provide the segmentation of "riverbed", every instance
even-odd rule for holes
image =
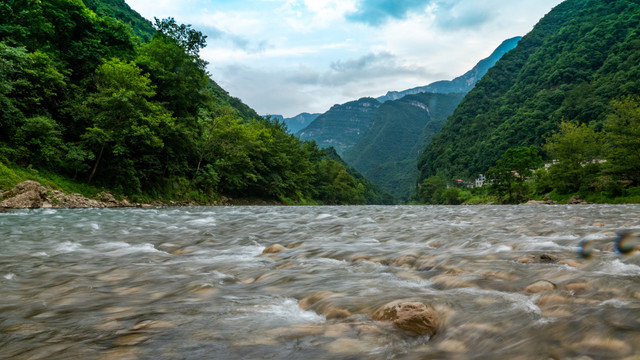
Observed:
[[[450,206],[254,207],[187,207],[144,209],[58,209],[18,210],[0,214],[0,358],[25,359],[300,359],[568,359],[638,359],[640,355],[640,255],[634,251],[621,255],[612,244],[625,231],[632,246],[640,229],[640,205],[559,205],[555,206]],[[412,334],[388,321],[376,321],[371,317],[379,307],[396,300],[427,304],[435,310],[440,322],[435,335]],[[582,256],[580,244],[591,243],[589,257]]]

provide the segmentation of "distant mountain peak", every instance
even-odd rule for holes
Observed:
[[[445,80],[437,81],[428,85],[400,91],[390,91],[385,95],[377,98],[378,101],[383,102],[390,100],[396,100],[408,95],[426,92],[446,94],[451,93],[468,93],[475,85],[500,58],[509,51],[515,48],[522,37],[518,36],[503,41],[493,52],[490,56],[480,61],[470,70],[464,74],[452,80]]]

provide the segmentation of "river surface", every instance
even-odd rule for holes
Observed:
[[[640,231],[640,206],[584,205],[580,206],[539,206],[237,207],[199,207],[140,209],[19,210],[0,214],[0,358],[15,359],[569,359],[640,359],[640,255],[613,252],[612,241],[622,230]],[[433,337],[410,334],[388,322],[373,321],[372,314],[379,307],[396,299],[432,305],[442,322]],[[585,238],[595,244],[591,259],[578,256],[578,244]],[[264,249],[278,243],[286,249],[265,255]],[[319,301],[311,306],[305,299],[315,294]]]

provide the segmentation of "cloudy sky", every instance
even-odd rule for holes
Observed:
[[[431,83],[438,80],[449,80],[468,71],[480,60],[486,57],[505,39],[528,33],[539,20],[562,0],[224,0],[125,0],[132,8],[148,19],[174,17],[177,22],[188,24],[207,35],[207,46],[200,55],[211,64],[208,69],[213,79],[234,96],[238,97],[261,114],[279,114],[290,117],[302,112],[324,112],[334,105],[367,96],[378,97],[390,90],[402,90]]]

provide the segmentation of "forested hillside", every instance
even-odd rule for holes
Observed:
[[[559,125],[562,121],[591,125],[597,131],[601,130],[606,117],[615,112],[614,100],[624,99],[626,95],[640,95],[640,0],[601,1],[597,0],[567,0],[556,7],[539,22],[532,31],[521,40],[516,48],[505,55],[479,82],[461,103],[442,130],[427,147],[420,159],[420,182],[429,177],[438,175],[444,178],[472,178],[496,163],[508,149],[533,145],[541,147],[552,133],[560,130]],[[554,157],[550,151],[543,153],[548,159]]]
[[[394,101],[387,101],[378,108],[374,115],[370,126],[354,146],[347,150],[344,156],[345,161],[353,166],[365,176],[399,199],[406,201],[415,189],[415,180],[418,174],[416,165],[418,157],[425,146],[446,122],[447,117],[451,114],[462,99],[465,94],[444,94],[422,93],[414,95],[409,95]]]
[[[352,176],[345,165],[311,142],[304,142],[287,132],[280,122],[262,118],[238,99],[232,97],[209,78],[206,68],[207,63],[199,57],[199,52],[206,44],[206,37],[188,25],[177,24],[173,19],[156,20],[153,28],[121,0],[87,0],[88,9],[81,0],[55,0],[41,1],[11,0],[0,3],[0,178],[15,169],[54,175],[105,188],[119,194],[150,199],[171,199],[207,202],[223,195],[238,198],[272,199],[277,201],[312,203],[374,203],[383,201],[384,195],[364,179]],[[7,178],[0,182],[3,187],[11,185]]]
[[[338,153],[342,155],[344,151],[356,144],[356,143],[369,127],[373,116],[381,104],[376,100],[372,98],[361,98],[361,99],[343,104],[333,106],[330,110],[319,116],[305,128],[299,132],[300,138],[304,140],[314,140],[322,147],[333,147]]]

